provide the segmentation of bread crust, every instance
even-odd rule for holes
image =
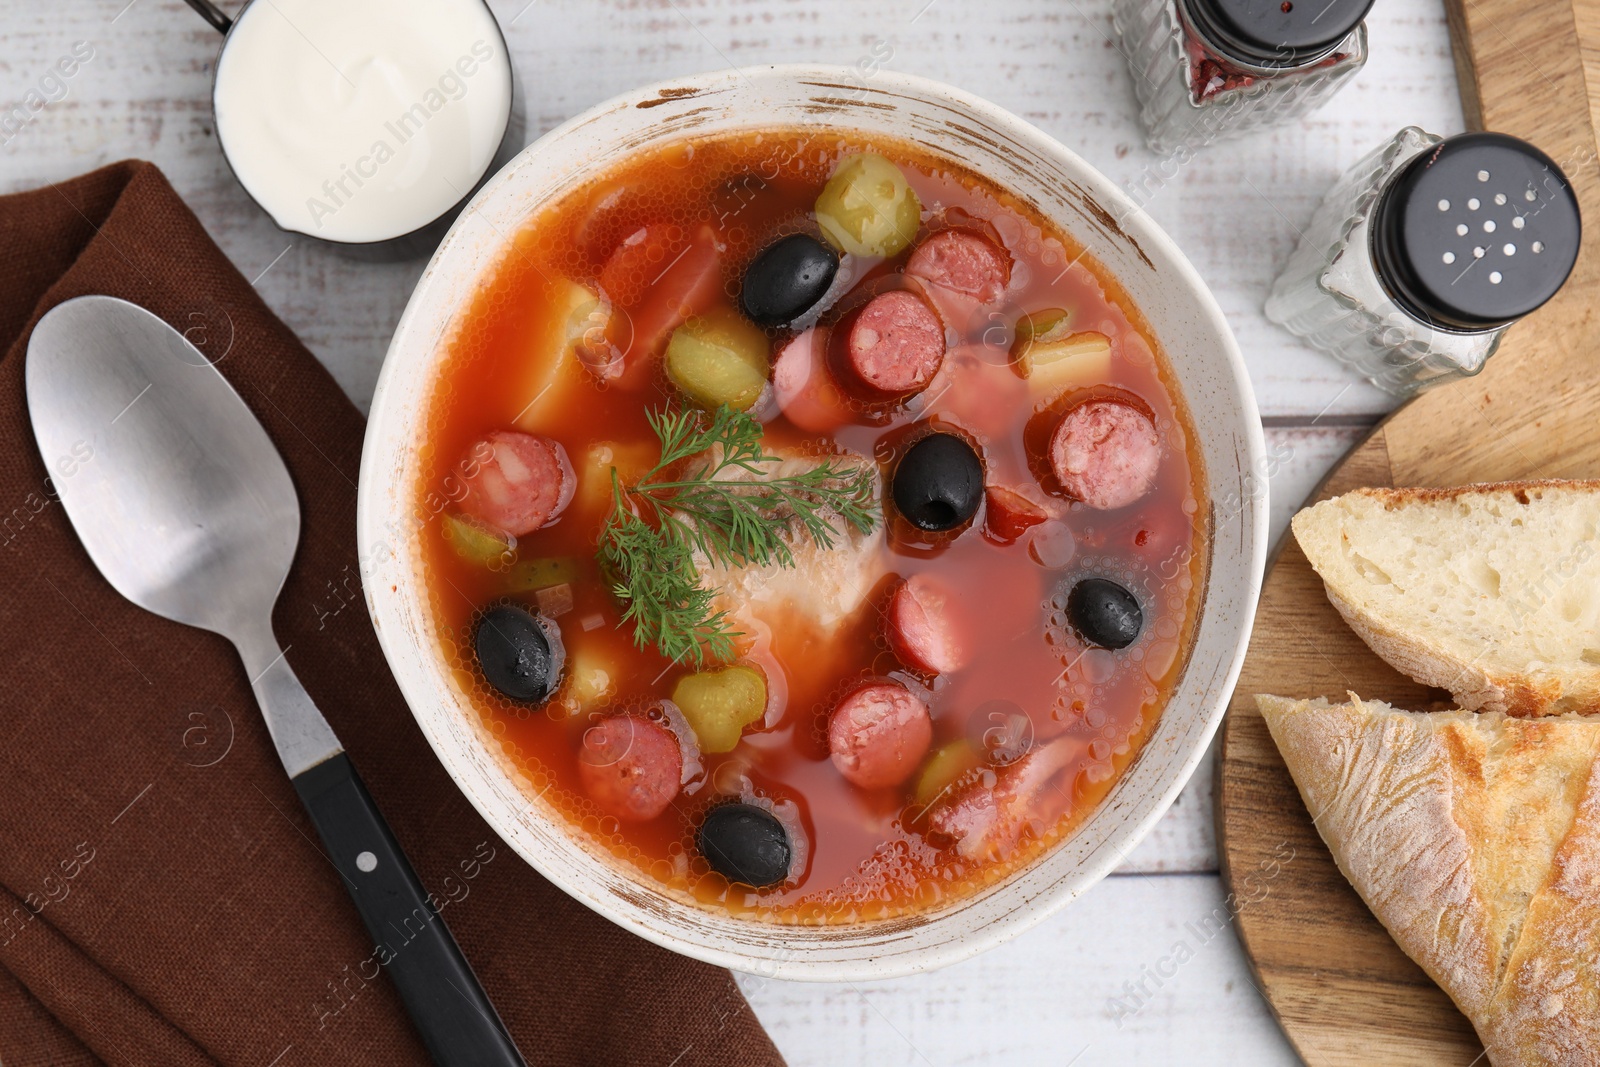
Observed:
[[[1433,502],[1453,500],[1465,495],[1478,495],[1487,491],[1524,492],[1548,489],[1574,489],[1600,492],[1600,479],[1523,479],[1497,482],[1483,482],[1447,487],[1359,487],[1350,491],[1350,495],[1367,495],[1397,504],[1412,502]]]
[[[1371,614],[1360,611],[1325,584],[1326,596],[1350,628],[1378,655],[1397,670],[1423,684],[1449,691],[1458,706],[1466,710],[1503,713],[1516,717],[1538,717],[1557,704],[1563,694],[1561,685],[1540,684],[1528,679],[1489,674],[1482,666],[1443,655],[1425,642]],[[1600,693],[1586,698],[1579,697],[1585,707],[1581,713],[1600,714]]]
[[[1256,701],[1323,839],[1341,870],[1400,946],[1448,993],[1476,1027],[1495,1067],[1597,1067],[1600,1058],[1600,720],[1567,716],[1530,721],[1493,713],[1407,712],[1351,696],[1346,705],[1259,695]]]
[[[1595,979],[1600,959],[1600,767],[1597,763],[1573,825],[1556,858],[1551,877],[1530,903],[1519,939],[1481,1029],[1492,1064],[1544,1064],[1553,1067],[1588,1067],[1600,1062],[1600,992]]]

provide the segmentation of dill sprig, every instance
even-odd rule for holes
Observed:
[[[707,648],[714,658],[725,661],[733,657],[733,638],[740,635],[728,626],[725,612],[712,612],[713,591],[702,586],[691,555],[679,539],[662,528],[650,525],[626,504],[625,492],[612,468],[614,506],[601,535],[598,557],[603,572],[613,583],[613,594],[625,604],[623,619],[633,623],[636,644],[641,648],[654,645],[673,662],[691,661],[701,666]]]
[[[714,592],[701,584],[694,554],[725,567],[795,563],[785,534],[793,528],[825,549],[834,547],[835,516],[862,533],[870,532],[877,521],[871,468],[829,458],[797,474],[769,477],[765,469],[782,458],[763,451],[761,424],[749,415],[724,406],[709,415],[691,410],[650,412],[646,418],[661,447],[658,463],[632,486],[624,486],[612,467],[613,506],[600,534],[598,558],[641,648],[653,645],[670,660],[703,665],[706,654],[725,662],[733,657],[733,639],[742,635],[730,628],[725,612],[712,611]],[[702,465],[686,463],[704,456]]]

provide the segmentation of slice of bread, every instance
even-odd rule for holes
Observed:
[[[1495,713],[1407,712],[1351,695],[1347,705],[1258,695],[1257,703],[1314,820],[1339,867],[1401,948],[1447,992],[1476,1028],[1495,1067],[1600,1064],[1600,719],[1572,716],[1526,720]]]
[[[1526,716],[1600,711],[1600,481],[1493,483],[1449,489],[1360,489],[1313,505],[1293,517],[1293,534],[1325,585],[1329,600],[1373,650],[1402,673],[1451,692],[1461,707]]]

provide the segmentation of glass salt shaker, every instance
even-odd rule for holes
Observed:
[[[1321,104],[1365,64],[1368,52],[1364,19],[1374,0],[1114,0],[1113,16],[1134,80],[1148,146],[1162,153],[1198,148],[1224,137],[1248,132],[1307,113]]]
[[[1578,200],[1561,168],[1533,145],[1500,133],[1471,133],[1443,139],[1409,126],[1346,172],[1325,196],[1264,305],[1267,317],[1395,395],[1407,397],[1439,383],[1479,373],[1509,325],[1541,306],[1559,290],[1574,266],[1582,236]]]

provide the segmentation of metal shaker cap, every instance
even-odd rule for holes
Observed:
[[[1563,171],[1539,149],[1517,138],[1498,133],[1469,133],[1450,138],[1413,158],[1384,188],[1372,217],[1372,257],[1377,274],[1396,302],[1418,318],[1448,329],[1485,330],[1507,325],[1543,305],[1560,289],[1574,266],[1581,240],[1581,219],[1576,197]]]
[[[1184,0],[1186,11],[1199,34],[1223,54],[1249,64],[1267,67],[1294,67],[1317,60],[1328,54],[1363,21],[1374,0]]]

